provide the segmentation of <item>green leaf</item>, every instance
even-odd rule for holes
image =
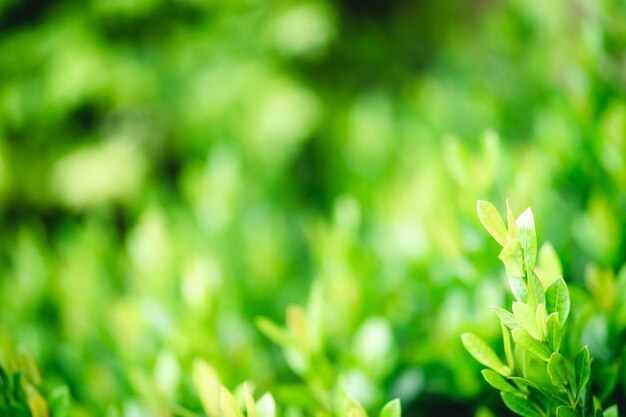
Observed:
[[[533,271],[535,265],[537,252],[537,241],[533,215],[532,210],[528,207],[518,218],[516,224],[517,224],[520,246],[521,246],[524,258],[524,265],[526,273],[529,274]]]
[[[509,276],[509,284],[513,294],[518,301],[522,302],[526,302],[528,297],[528,292],[525,284],[522,278]]]
[[[505,392],[501,392],[501,396],[507,407],[512,411],[524,417],[543,417],[535,405],[525,396],[521,394],[517,394]]]
[[[500,253],[499,258],[503,263],[507,272],[507,276],[512,277],[524,277],[523,262],[523,252],[519,240],[512,240],[506,244]]]
[[[507,213],[507,224],[508,228],[507,235],[507,242],[518,239],[518,231],[515,216],[509,204],[508,200],[506,201]]]
[[[49,405],[51,410],[51,415],[54,417],[70,417],[70,412],[71,398],[69,390],[67,386],[61,386],[54,389],[50,395],[49,401]]]
[[[258,417],[276,417],[276,405],[275,401],[273,397],[270,393],[265,393],[256,403],[256,409]]]
[[[221,405],[222,411],[225,417],[243,417],[243,414],[239,408],[235,399],[230,391],[224,387],[222,387],[221,392]]]
[[[539,338],[540,341],[545,341],[547,334],[547,319],[548,315],[544,304],[538,304],[536,310],[536,321],[539,332],[540,337]]]
[[[471,333],[465,333],[461,335],[462,342],[467,351],[480,363],[490,368],[504,376],[508,376],[510,373],[510,369],[502,363],[500,359],[494,351],[479,337]]]
[[[489,369],[485,369],[481,371],[481,372],[486,382],[493,387],[498,390],[504,392],[518,392],[518,390],[512,385],[503,377],[499,374]]]
[[[498,211],[494,205],[486,201],[479,200],[477,203],[477,212],[480,220],[484,227],[489,233],[500,245],[505,246],[507,237],[507,230],[501,217]]]
[[[221,417],[220,400],[220,396],[221,382],[219,377],[215,370],[205,361],[201,359],[197,359],[193,361],[192,370],[192,374],[193,382],[198,393],[204,412],[210,417]]]
[[[534,338],[524,329],[519,328],[512,331],[512,334],[514,341],[530,353],[543,361],[548,362],[551,354],[551,351],[547,343],[540,342]]]
[[[527,280],[528,298],[527,302],[532,309],[534,309],[540,304],[546,304],[545,296],[545,292],[543,287],[539,279],[534,272],[528,272]]]
[[[563,326],[567,320],[570,310],[570,301],[569,292],[566,284],[562,277],[558,277],[546,290],[546,306],[549,314],[557,312],[560,324]]]
[[[575,411],[572,408],[564,406],[561,406],[557,408],[556,412],[556,416],[559,417],[580,417],[580,415]]]
[[[344,402],[342,413],[342,417],[368,417],[366,412],[360,403],[353,399],[348,397]]]
[[[577,391],[577,400],[579,399],[585,387],[589,380],[590,376],[590,356],[589,351],[587,345],[578,352],[575,358],[575,372]]]
[[[551,243],[544,243],[539,251],[538,262],[538,267],[535,268],[538,270],[538,275],[545,289],[548,288],[551,283],[560,276],[562,276],[562,266],[559,258]]]
[[[498,316],[502,324],[512,330],[520,327],[520,326],[515,317],[512,313],[506,310],[499,307],[490,307]]]
[[[505,354],[507,361],[507,365],[512,373],[515,368],[515,358],[513,353],[513,349],[511,339],[511,335],[509,329],[505,325],[501,323],[501,328],[503,336],[503,341]]]
[[[603,417],[619,417],[618,411],[618,407],[617,405],[613,405],[606,409],[605,409],[603,413]]]
[[[561,344],[562,336],[562,328],[558,317],[558,313],[554,312],[548,316],[547,323],[547,341],[549,345],[553,352],[559,352]]]
[[[559,353],[556,352],[551,355],[547,366],[547,370],[553,384],[558,386],[559,385],[568,385],[570,381],[569,371],[567,368],[566,362],[563,356]]]
[[[282,347],[294,347],[297,343],[296,339],[281,327],[271,320],[265,317],[258,317],[256,320],[256,324],[260,331],[264,334],[271,340],[275,343]]]
[[[536,312],[528,305],[524,303],[518,302],[514,302],[512,306],[514,316],[521,327],[525,329],[533,338],[537,339],[541,339],[539,329],[537,325],[536,318]]]
[[[381,417],[401,417],[401,405],[399,399],[394,399],[385,404],[381,411],[379,415]]]
[[[247,381],[243,385],[243,394],[245,402],[246,408],[246,417],[258,417],[256,406],[252,393],[253,389]]]

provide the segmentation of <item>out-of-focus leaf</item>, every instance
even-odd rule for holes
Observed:
[[[538,258],[537,274],[540,278],[544,288],[548,288],[553,281],[563,274],[561,263],[559,258],[554,248],[551,244],[546,242],[541,247]]]
[[[51,410],[52,417],[70,417],[71,398],[69,390],[66,386],[61,386],[54,389],[50,395],[49,402],[49,406]]]
[[[559,408],[558,406],[556,413],[557,417],[580,417],[580,416],[576,411],[569,407],[564,406],[560,406]]]
[[[221,408],[220,403],[221,399],[221,382],[219,376],[211,366],[205,361],[201,359],[196,359],[193,363],[192,376],[195,387],[199,394],[200,400],[202,404],[204,412],[210,417],[221,417]]]
[[[243,414],[240,409],[235,399],[230,391],[227,388],[223,387],[221,389],[221,408],[223,413],[225,417],[243,417]]]
[[[402,413],[401,412],[401,405],[399,399],[394,399],[385,404],[380,413],[378,417],[401,417]]]
[[[273,397],[270,393],[265,393],[256,403],[256,410],[259,417],[276,417],[276,405],[275,401]]]

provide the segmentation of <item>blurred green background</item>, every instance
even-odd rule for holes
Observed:
[[[313,415],[309,389],[293,366],[254,324],[261,315],[283,324],[288,305],[306,305],[313,285],[320,290],[323,350],[335,378],[371,411],[393,397],[401,397],[405,416],[486,414],[488,408],[507,415],[461,346],[458,334],[469,329],[497,342],[499,323],[486,306],[503,305],[509,297],[497,257],[498,247],[482,229],[475,215],[476,199],[490,199],[502,208],[507,197],[517,213],[530,205],[535,213],[540,241],[550,240],[561,256],[567,281],[583,290],[588,264],[617,271],[626,259],[626,3],[616,0],[331,1],[243,0],[0,0],[0,339],[25,346],[39,362],[50,386],[64,381],[71,388],[76,416],[169,416],[172,403],[200,412],[200,403],[191,382],[191,364],[197,356],[209,361],[229,387],[251,378],[262,389],[272,391],[288,416]],[[579,336],[596,342],[591,354],[603,361],[602,316]]]

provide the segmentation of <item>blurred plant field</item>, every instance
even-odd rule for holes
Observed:
[[[42,373],[28,371],[26,377],[46,398],[71,399],[71,417],[220,416],[209,402],[215,391],[201,381],[228,386],[238,399],[271,391],[280,417],[333,416],[338,392],[355,400],[347,417],[376,413],[397,397],[405,417],[448,415],[487,417],[513,415],[480,376],[480,367],[463,348],[459,334],[471,331],[497,347],[502,337],[497,316],[486,307],[510,305],[512,299],[498,258],[499,245],[484,232],[476,213],[476,200],[492,200],[504,216],[506,198],[517,213],[532,205],[539,241],[553,244],[573,300],[565,348],[588,345],[594,391],[626,411],[626,227],[626,2],[615,0],[477,0],[473,1],[273,0],[0,0],[0,364],[7,367],[17,351],[30,353],[18,362],[30,370],[31,355]],[[395,417],[395,402],[383,409],[382,417]],[[268,401],[260,401],[258,417],[267,417]]]

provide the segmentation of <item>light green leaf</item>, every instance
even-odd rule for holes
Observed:
[[[570,380],[569,372],[567,368],[566,362],[563,356],[559,353],[556,352],[551,355],[547,366],[547,370],[553,384],[558,386],[561,385],[565,386],[569,384]]]
[[[507,276],[512,277],[520,277],[524,276],[523,261],[523,252],[519,240],[512,240],[506,244],[500,253],[499,258],[503,263],[507,272]]]
[[[572,408],[564,406],[561,406],[557,408],[556,412],[556,416],[559,417],[580,417],[580,415],[575,411]]]
[[[518,301],[522,302],[526,302],[528,297],[528,292],[525,284],[522,278],[514,277],[509,276],[509,284],[513,294]]]
[[[503,336],[503,340],[505,355],[507,360],[507,364],[511,372],[513,372],[515,368],[515,362],[512,345],[510,331],[505,325],[501,323],[501,328]]]
[[[520,327],[520,326],[515,317],[512,313],[506,310],[499,307],[490,307],[498,316],[502,324],[510,329],[514,329]]]
[[[520,245],[522,249],[524,260],[524,271],[529,275],[533,270],[535,265],[537,252],[537,241],[533,215],[532,211],[529,207],[518,217],[517,222],[518,232]]]
[[[66,386],[61,386],[54,389],[50,395],[49,404],[51,411],[51,415],[54,417],[70,417],[70,412],[71,398],[69,390]]]
[[[530,271],[527,277],[528,299],[527,303],[533,310],[540,304],[545,304],[545,292],[543,287],[539,279],[534,272]]]
[[[535,269],[539,271],[537,275],[538,275],[545,289],[548,288],[551,283],[560,276],[562,276],[562,266],[559,257],[551,244],[546,242],[542,246],[539,252],[538,261],[538,267]]]
[[[537,339],[541,339],[539,329],[537,325],[536,318],[536,312],[528,305],[524,303],[518,302],[514,302],[512,306],[514,316],[521,327],[525,329],[533,338]]]
[[[515,216],[509,204],[508,200],[506,201],[507,213],[507,224],[508,228],[507,235],[507,242],[518,239],[518,231]]]
[[[577,391],[577,399],[579,399],[585,387],[589,380],[590,376],[590,356],[589,351],[587,345],[578,352],[575,358],[575,372]]]
[[[503,377],[499,374],[489,369],[485,369],[481,371],[481,372],[486,382],[493,387],[498,390],[504,392],[518,392],[518,390],[513,386]]]
[[[539,338],[540,341],[545,341],[547,334],[547,312],[544,304],[538,304],[536,311],[536,321],[539,332],[540,337]]]
[[[399,399],[394,399],[385,404],[381,411],[379,415],[381,417],[401,417],[401,405]]]
[[[558,318],[558,313],[554,312],[548,316],[547,323],[547,341],[549,345],[553,352],[559,352],[561,344],[562,336],[562,328]]]
[[[271,320],[265,317],[258,317],[256,320],[256,324],[260,331],[271,340],[282,347],[294,347],[297,343],[296,339],[281,327]]]
[[[276,405],[275,401],[273,397],[270,393],[265,393],[256,403],[256,410],[259,417],[276,417]]]
[[[44,398],[31,384],[26,382],[24,385],[24,390],[26,394],[27,403],[32,417],[49,417],[49,412],[47,404]]]
[[[246,382],[243,387],[244,397],[245,402],[246,406],[247,417],[258,417],[256,406],[252,393],[252,388],[248,382]]]
[[[342,416],[345,417],[368,417],[366,412],[360,403],[353,399],[348,397],[344,402]]]
[[[479,219],[485,228],[494,239],[504,247],[506,244],[506,239],[507,231],[503,221],[498,211],[494,205],[486,201],[479,200],[477,203],[477,211]]]
[[[530,353],[543,361],[548,362],[549,358],[552,353],[547,343],[540,342],[534,338],[524,329],[519,328],[512,331],[512,334],[514,341]]]
[[[465,333],[461,335],[463,344],[467,351],[480,363],[490,368],[504,376],[508,376],[510,373],[510,369],[502,363],[500,359],[494,351],[479,337],[471,333]]]
[[[569,292],[566,284],[562,277],[558,277],[546,290],[546,305],[548,313],[558,312],[559,323],[563,326],[565,323],[569,314],[570,308],[570,301]]]
[[[211,366],[205,361],[201,359],[197,359],[193,361],[192,370],[192,376],[195,388],[198,392],[199,396],[204,412],[210,417],[221,417],[220,396],[221,382],[219,376]]]
[[[618,410],[618,406],[615,404],[604,410],[603,415],[603,417],[619,417]]]
[[[225,417],[243,417],[243,414],[240,409],[235,399],[230,391],[226,388],[222,386],[221,393],[221,405],[222,411]]]
[[[533,403],[525,396],[521,394],[517,394],[505,392],[502,392],[501,395],[504,402],[509,409],[514,412],[524,417],[543,417],[541,413]]]

